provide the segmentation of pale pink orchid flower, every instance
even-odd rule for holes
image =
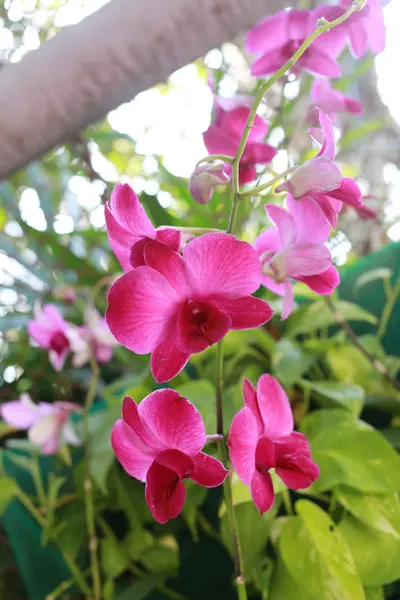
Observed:
[[[176,518],[183,508],[187,491],[182,480],[189,479],[208,489],[223,484],[228,472],[220,461],[202,452],[203,447],[206,443],[206,434],[203,420],[195,406],[172,389],[161,389],[151,393],[137,405],[132,399],[125,397],[122,409],[122,419],[117,421],[113,429],[111,439],[113,449],[120,463],[129,475],[145,483],[145,498],[154,519],[160,523],[165,523],[170,519]]]
[[[241,139],[250,111],[249,106],[240,106],[228,111],[221,108],[218,109],[215,120],[203,135],[204,142],[209,154],[222,154],[233,157],[235,156],[240,144]],[[255,120],[239,164],[239,184],[243,185],[257,179],[257,172],[256,165],[270,163],[278,151],[268,144],[263,142],[268,132],[268,125],[261,116],[256,115]]]
[[[357,115],[363,113],[362,104],[356,100],[343,94],[341,91],[333,88],[328,80],[320,79],[315,79],[311,89],[311,99],[314,106],[310,109],[310,118],[314,119],[314,117],[318,118],[318,111],[314,108],[318,108],[328,115],[334,124],[338,123],[338,113],[349,113]]]
[[[21,395],[19,400],[5,403],[0,406],[0,414],[3,420],[11,426],[19,430],[27,430],[30,442],[40,447],[42,454],[50,455],[56,453],[61,444],[67,444],[78,446],[80,442],[69,421],[69,417],[71,413],[81,411],[80,407],[75,404],[67,402],[55,402],[51,404],[44,402],[37,404],[33,403],[29,395],[25,393]]]
[[[329,21],[336,19],[344,11],[338,6],[322,5],[313,10],[298,10],[282,11],[266,18],[247,33],[245,41],[246,50],[251,54],[259,55],[251,67],[251,74],[256,77],[263,77],[275,72],[289,60],[302,44],[316,28],[318,20],[322,17]],[[345,44],[347,32],[338,28],[333,29],[319,36],[304,53],[293,67],[292,72],[296,73],[305,70],[317,75],[328,77],[339,77],[342,73],[337,59]]]
[[[123,275],[110,289],[106,319],[112,333],[121,344],[137,354],[151,353],[151,371],[157,382],[165,382],[176,376],[184,367],[192,354],[200,352],[222,339],[230,329],[248,329],[260,326],[269,320],[273,314],[271,307],[264,301],[250,295],[259,288],[261,276],[261,266],[256,253],[251,245],[225,233],[209,233],[196,238],[187,244],[181,256],[163,244],[150,244],[143,250],[146,266],[138,267]]]
[[[136,267],[144,265],[144,248],[155,240],[177,251],[181,248],[181,234],[178,230],[166,227],[155,229],[148,217],[137,196],[129,185],[125,183],[116,185],[113,191],[110,203],[105,205],[105,216],[107,232],[110,244],[124,271],[128,271]]]
[[[304,435],[293,431],[293,418],[289,401],[284,390],[276,379],[270,375],[265,374],[259,379],[256,390],[248,379],[244,379],[243,392],[245,406],[235,416],[231,425],[228,441],[231,462],[241,481],[250,488],[253,501],[261,514],[271,509],[274,502],[274,489],[270,471],[274,468],[276,473],[288,488],[296,490],[308,488],[319,475],[320,471],[318,466],[312,459],[309,443]]]
[[[85,325],[81,327],[71,327],[67,334],[70,342],[72,354],[72,364],[76,367],[80,367],[89,362],[92,354],[93,354],[97,362],[101,363],[105,363],[111,360],[113,355],[113,348],[118,346],[118,342],[110,331],[105,319],[94,307],[87,307],[84,314],[84,319]]]
[[[68,332],[70,324],[65,321],[58,309],[54,304],[46,304],[41,308],[35,305],[34,312],[34,319],[28,322],[28,332],[31,338],[37,342],[39,346],[48,350],[50,362],[55,370],[59,372],[63,367],[65,361],[70,350],[70,343],[68,337]]]
[[[296,200],[311,199],[318,205],[333,228],[337,227],[338,213],[342,210],[343,202],[357,208],[362,206],[362,194],[360,189],[353,179],[342,177],[340,170],[334,161],[336,151],[333,126],[329,116],[320,109],[317,109],[321,128],[309,128],[310,136],[322,147],[316,156],[294,170],[288,180],[280,184],[274,191],[279,192],[288,191]]]
[[[331,260],[331,255],[325,244],[329,236],[330,230],[329,224],[316,204],[311,200],[304,200],[298,203],[288,194],[287,200],[290,212],[275,205],[265,205],[267,214],[276,227],[263,232],[256,240],[254,246],[260,258],[263,274],[261,282],[265,287],[283,297],[283,303],[281,317],[283,321],[290,315],[294,307],[294,296],[292,284],[292,279],[303,282],[314,291],[323,295],[331,294],[339,283],[339,275]]]
[[[200,204],[208,204],[211,200],[215,189],[229,183],[231,179],[231,175],[232,171],[231,166],[223,162],[218,163],[206,163],[197,167],[190,177],[189,182],[189,189],[194,200]]]
[[[360,58],[366,54],[369,48],[373,53],[380,53],[385,49],[386,36],[383,12],[383,6],[387,3],[382,0],[368,0],[362,11],[353,13],[344,23],[338,26],[339,29],[347,32],[350,48],[355,58]],[[340,5],[344,13],[351,5],[353,0],[340,0]]]

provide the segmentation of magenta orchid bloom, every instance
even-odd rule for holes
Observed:
[[[336,19],[343,12],[340,7],[324,5],[312,10],[292,10],[279,12],[262,20],[258,25],[248,32],[245,42],[246,49],[249,53],[259,55],[251,67],[251,75],[258,77],[263,77],[276,71],[288,61],[302,44],[316,28],[317,21],[322,17],[329,21]],[[342,51],[345,43],[347,32],[338,28],[334,28],[316,39],[300,58],[292,70],[294,72],[305,70],[315,74],[327,77],[338,77],[341,73],[340,67],[336,59]]]
[[[274,377],[265,374],[258,380],[257,391],[247,379],[244,380],[243,392],[245,405],[235,416],[231,425],[228,441],[231,461],[236,472],[243,483],[250,486],[252,498],[260,513],[270,510],[274,501],[274,490],[270,470],[275,469],[276,473],[289,489],[306,489],[319,475],[319,467],[312,460],[310,448],[307,439],[303,434],[293,431],[293,418],[289,401],[284,390]]]
[[[338,113],[342,113],[345,112],[353,114],[361,114],[363,109],[361,103],[345,95],[337,89],[332,88],[329,81],[322,79],[315,79],[311,89],[311,98],[314,106],[314,110],[310,111],[312,117],[316,116],[318,118],[318,111],[315,110],[316,106],[329,116],[333,123],[338,123]]]
[[[92,353],[100,364],[110,361],[113,355],[113,348],[119,344],[110,331],[105,319],[99,313],[94,307],[88,307],[85,311],[84,318],[86,324],[82,327],[71,327],[68,333],[68,337],[71,345],[71,350],[73,354],[72,362],[75,367],[80,367],[90,361]]]
[[[141,205],[137,196],[128,184],[117,184],[112,193],[110,205],[106,204],[105,209],[105,215],[107,231],[110,244],[124,271],[128,271],[135,267],[144,265],[144,248],[155,240],[170,247],[178,252],[181,244],[181,235],[179,231],[168,227],[155,229],[148,218],[144,209]]]
[[[347,32],[352,53],[356,58],[360,58],[365,55],[369,47],[373,53],[378,53],[383,51],[385,47],[386,37],[383,11],[382,9],[385,3],[383,0],[368,0],[363,9],[359,12],[354,13],[342,24],[338,28]],[[344,11],[348,9],[352,4],[352,0],[340,0],[340,4]]]
[[[250,112],[250,108],[246,106],[241,106],[228,111],[219,107],[216,113],[216,117],[214,122],[203,135],[204,142],[209,153],[212,154],[224,154],[228,156],[234,157],[239,147],[242,135]],[[268,144],[263,142],[268,132],[268,124],[257,114],[243,153],[239,166],[239,184],[243,185],[256,179],[257,175],[256,164],[269,164],[278,151]]]
[[[309,133],[314,140],[322,146],[317,156],[301,165],[291,174],[290,179],[278,186],[276,192],[288,191],[296,200],[311,199],[316,202],[325,215],[329,223],[336,229],[337,223],[337,215],[341,211],[343,203],[356,207],[362,206],[362,194],[360,189],[353,179],[342,177],[340,170],[334,161],[335,151],[335,143],[334,132],[331,120],[322,110],[317,109],[321,128],[310,128]]]
[[[50,362],[56,371],[61,371],[70,349],[70,344],[68,336],[68,331],[70,326],[63,318],[57,307],[52,304],[45,304],[42,309],[36,307],[34,311],[35,318],[28,323],[28,334],[43,348],[48,349]]]
[[[273,311],[266,302],[250,295],[260,287],[261,267],[256,253],[250,245],[224,233],[209,233],[193,240],[183,249],[183,257],[163,244],[149,244],[144,251],[146,266],[136,268],[121,277],[110,289],[106,317],[110,330],[121,344],[137,354],[151,353],[151,371],[157,382],[165,382],[177,375],[184,367],[193,353],[200,352],[223,338],[230,329],[248,329],[264,324],[272,317]]]
[[[329,225],[316,204],[311,200],[306,199],[301,202],[297,202],[288,194],[287,200],[290,212],[275,205],[265,205],[267,214],[275,225],[276,229],[267,229],[257,239],[254,246],[260,258],[263,274],[261,284],[284,298],[281,315],[282,320],[286,319],[293,311],[294,303],[294,294],[291,279],[304,282],[314,291],[323,295],[331,294],[339,282],[339,276],[336,268],[332,265],[330,252],[324,244],[328,239],[330,231]]]
[[[231,175],[232,171],[231,166],[221,162],[222,163],[216,164],[206,163],[206,164],[198,166],[192,174],[189,181],[189,189],[194,200],[200,204],[207,204],[211,201],[213,194],[215,188],[228,184],[231,179]]]
[[[146,501],[156,521],[164,524],[170,519],[176,518],[183,509],[187,490],[181,480],[190,479],[204,487],[217,487],[223,483],[228,473],[220,461],[202,452],[206,439],[204,423],[200,414],[193,404],[171,389],[163,389],[152,392],[137,405],[128,396],[124,400],[122,410],[122,419],[117,421],[113,429],[111,438],[112,446],[117,457],[126,472],[133,477],[146,483],[145,492]]]
[[[56,402],[52,404],[42,402],[37,405],[33,403],[28,394],[21,394],[20,399],[16,401],[7,402],[0,407],[0,414],[4,421],[13,427],[20,430],[28,430],[28,438],[34,444],[40,446],[42,454],[55,454],[62,443],[67,443],[76,447],[80,442],[70,424],[68,420],[71,413],[82,410],[77,405],[67,402]]]

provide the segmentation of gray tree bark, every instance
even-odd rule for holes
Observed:
[[[0,178],[4,178],[53,147],[64,142],[123,102],[131,100],[136,94],[165,79],[173,71],[252,27],[261,18],[283,7],[286,0],[113,0],[108,4],[81,22],[63,30],[37,50],[25,56],[19,63],[7,65],[0,70]]]

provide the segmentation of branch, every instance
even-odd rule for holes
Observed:
[[[366,349],[361,342],[356,334],[337,308],[335,306],[332,300],[328,295],[324,299],[329,309],[332,313],[336,321],[345,332],[349,340],[364,356],[371,364],[376,371],[377,371],[390,382],[395,389],[400,390],[400,384],[390,373],[386,366],[375,356]]]
[[[71,139],[86,126],[100,119],[123,102],[129,101],[138,93],[165,79],[175,70],[252,27],[261,18],[284,7],[287,0],[114,0],[79,23],[64,29],[37,50],[28,54],[18,63],[5,65],[0,72],[0,177],[4,178],[57,145]]]

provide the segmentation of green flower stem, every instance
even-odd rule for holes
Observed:
[[[35,486],[37,495],[41,506],[47,511],[47,499],[42,479],[40,470],[39,459],[38,455],[35,451],[32,455],[32,469],[31,471]]]
[[[378,329],[377,334],[378,339],[382,339],[386,334],[387,329],[390,318],[395,304],[399,296],[400,292],[400,274],[393,287],[388,291],[387,300],[383,310]]]
[[[291,58],[261,86],[256,96],[248,117],[238,149],[232,163],[233,187],[233,202],[227,232],[232,233],[234,229],[239,208],[240,193],[239,192],[239,164],[243,154],[251,129],[253,126],[258,108],[266,92],[293,67],[309,47],[319,36],[345,21],[353,13],[362,10],[365,4],[366,0],[355,0],[349,9],[340,17],[330,22],[324,21],[301,45]]]
[[[239,196],[241,198],[245,197],[254,196],[265,190],[269,188],[286,176],[295,170],[296,167],[290,167],[290,168],[266,182],[258,186],[240,193]]]
[[[224,500],[227,512],[227,515],[232,537],[232,544],[235,570],[237,591],[239,600],[247,600],[247,595],[243,573],[242,560],[233,503],[231,485],[231,479],[229,474],[223,485]],[[223,442],[218,444],[220,459],[222,463],[226,465],[228,460],[226,445],[224,442],[223,401],[223,344],[221,340],[217,345],[216,356],[216,408],[217,434]]]
[[[96,534],[95,513],[93,494],[93,486],[90,474],[89,437],[89,413],[94,401],[96,391],[99,377],[99,368],[93,354],[91,360],[92,376],[86,400],[83,419],[83,423],[85,455],[85,474],[83,488],[84,486],[84,497],[86,524],[89,538],[88,542],[90,554],[93,594],[94,600],[101,600],[101,585],[100,570],[98,556],[98,543]]]
[[[222,154],[215,154],[207,156],[206,156],[199,161],[198,162],[195,168],[197,168],[203,164],[204,163],[214,162],[218,160],[221,161],[228,162],[226,163],[231,164],[234,160],[232,156],[230,156]]]
[[[91,591],[86,582],[84,575],[70,554],[65,552],[62,547],[58,543],[56,538],[52,540],[57,544],[65,562],[73,575],[75,581],[84,595],[89,598],[91,597]],[[43,529],[46,525],[46,522],[29,497],[19,488],[17,493],[17,497],[38,523]]]
[[[69,589],[76,583],[74,578],[69,579],[63,582],[53,590],[50,594],[46,596],[45,600],[56,600],[65,592]],[[86,575],[86,573],[83,574]]]

